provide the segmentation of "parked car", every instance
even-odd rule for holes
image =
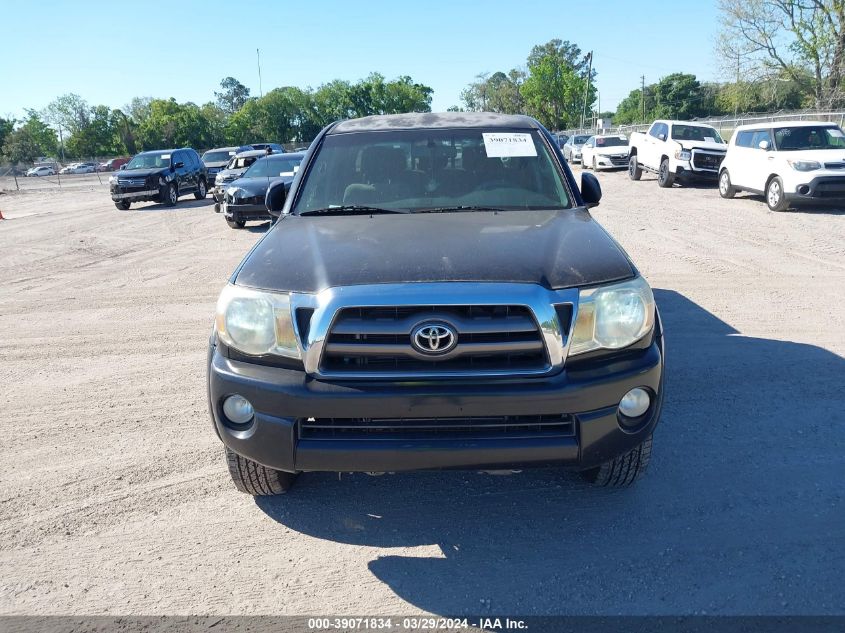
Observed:
[[[659,187],[671,187],[675,181],[685,184],[695,181],[716,181],[721,163],[726,153],[726,146],[718,131],[709,125],[686,121],[658,120],[651,125],[647,133],[635,132],[631,134],[630,141],[629,175],[632,180],[640,180],[643,170],[657,174]]]
[[[565,161],[575,163],[581,162],[583,144],[589,139],[589,135],[576,134],[567,139],[563,146],[562,151]]]
[[[42,166],[37,166],[30,169],[26,171],[26,177],[35,177],[50,176],[55,175],[55,171],[52,167]]]
[[[274,182],[281,181],[290,183],[298,170],[304,156],[302,153],[287,153],[283,154],[275,154],[258,159],[237,179],[225,188],[222,211],[230,228],[243,228],[247,221],[275,219],[269,214],[265,204],[265,199],[268,188]]]
[[[570,137],[569,135],[563,134],[559,134],[556,136],[559,148],[562,149],[566,142]]]
[[[255,143],[250,146],[256,150],[267,150],[268,148],[274,153],[284,153],[285,151],[284,147],[277,143]]]
[[[225,189],[230,184],[242,176],[247,169],[257,160],[267,156],[266,150],[262,149],[258,150],[250,149],[238,153],[231,157],[225,168],[217,172],[212,191],[212,196],[218,204],[222,203]]]
[[[582,147],[582,168],[591,168],[594,170],[605,169],[628,168],[628,139],[623,135],[596,135],[589,138]]]
[[[739,126],[732,136],[725,159],[722,163],[719,178],[719,191],[722,198],[732,198],[739,190],[763,195],[770,210],[783,211],[794,205],[811,202],[845,205],[845,134],[839,126],[833,123],[816,121],[793,121]]]
[[[89,163],[74,163],[63,168],[58,172],[61,174],[81,174],[94,173],[96,170],[93,164]]]
[[[569,168],[559,158],[554,138],[529,116],[463,113],[385,115],[334,123],[321,132],[291,185],[275,182],[267,192],[268,212],[281,218],[245,257],[220,295],[208,359],[208,396],[214,427],[225,448],[229,472],[237,489],[257,496],[283,492],[291,486],[298,471],[392,471],[555,464],[580,471],[588,481],[607,486],[628,486],[646,470],[663,399],[663,334],[652,291],[624,251],[587,211],[598,203],[602,192],[594,174],[582,173],[580,192]]]
[[[207,171],[196,151],[190,148],[175,149],[149,151],[138,154],[117,173],[109,177],[111,197],[118,209],[127,210],[132,202],[149,201],[161,202],[169,206],[175,206],[180,196],[193,193],[196,199],[206,198],[207,188]]]
[[[121,166],[129,162],[130,159],[121,157],[122,158],[114,158],[104,162],[99,165],[98,170],[108,172],[115,171],[121,168]]]
[[[233,146],[229,147],[216,148],[206,151],[202,156],[202,161],[205,165],[207,170],[209,184],[213,183],[218,172],[226,168],[233,156],[242,151],[248,151],[252,149],[250,146]]]

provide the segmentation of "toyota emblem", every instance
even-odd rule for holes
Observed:
[[[453,349],[457,343],[457,334],[451,326],[441,322],[427,322],[419,325],[413,329],[411,336],[411,342],[413,347],[420,352],[429,355],[440,355],[445,354]]]

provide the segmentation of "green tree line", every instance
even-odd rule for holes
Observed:
[[[68,94],[59,97],[42,110],[26,110],[26,117],[19,121],[0,118],[0,154],[3,160],[14,163],[28,163],[40,156],[51,156],[67,160],[133,154],[145,150],[169,147],[189,146],[198,149],[263,141],[305,143],[313,139],[326,124],[339,119],[381,114],[430,111],[433,90],[405,75],[391,81],[376,72],[356,82],[336,80],[313,89],[292,87],[277,88],[260,97],[251,97],[249,89],[232,77],[223,78],[215,101],[200,105],[191,102],[179,103],[175,99],[136,98],[122,108],[112,109],[104,105],[89,105],[80,95]]]

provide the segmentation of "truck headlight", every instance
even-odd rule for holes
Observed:
[[[224,344],[249,355],[261,355],[270,354],[297,359],[301,357],[294,330],[289,294],[263,292],[230,284],[224,288],[217,303],[216,320],[217,333]]]
[[[108,179],[109,184],[116,184],[118,181],[118,177],[115,175],[111,175]]]
[[[578,311],[569,351],[570,356],[598,349],[620,349],[632,344],[650,332],[654,324],[655,305],[652,291],[642,276],[629,281],[602,287],[580,290]]]
[[[686,149],[680,149],[675,152],[675,158],[679,160],[685,161],[689,161],[691,158],[691,151]]]
[[[821,165],[818,161],[798,160],[791,160],[787,159],[787,163],[794,169],[798,171],[804,172],[816,170],[821,169]]]
[[[215,176],[215,184],[219,185],[219,184],[223,184],[224,180],[223,174],[219,173]]]

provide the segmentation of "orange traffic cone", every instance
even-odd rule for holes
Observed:
[[[2,210],[0,210],[0,220],[5,220],[4,216],[3,218]]]

